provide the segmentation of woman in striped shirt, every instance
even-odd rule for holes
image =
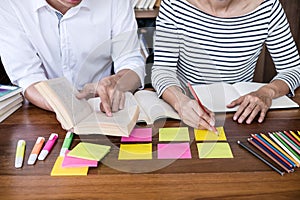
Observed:
[[[207,115],[200,107],[195,100],[191,100],[184,92],[182,85],[188,82],[195,84],[207,84],[221,81],[231,83],[253,80],[255,65],[265,43],[276,66],[277,74],[271,82],[256,91],[240,97],[226,106],[231,107],[240,106],[232,118],[237,122],[250,124],[258,115],[258,123],[263,122],[266,114],[271,105],[272,99],[292,92],[300,85],[300,63],[299,54],[296,47],[284,12],[279,0],[163,0],[160,8],[160,12],[157,21],[154,64],[152,70],[152,83],[158,94],[176,110],[186,124],[196,128],[206,128],[212,130],[215,122],[214,115],[210,110]]]

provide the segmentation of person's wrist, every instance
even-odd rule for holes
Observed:
[[[265,96],[266,96],[272,99],[276,96],[276,90],[272,87],[268,85],[264,86],[260,89],[260,90],[264,97]]]

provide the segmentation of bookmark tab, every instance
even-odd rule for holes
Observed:
[[[44,137],[38,137],[34,146],[28,160],[28,165],[32,165],[36,162],[38,155],[40,152],[44,143],[45,139]]]
[[[15,163],[15,168],[21,168],[23,164],[23,162],[25,150],[26,143],[25,140],[19,140],[17,144],[16,152]]]
[[[68,131],[65,138],[60,152],[60,156],[65,156],[66,152],[70,147],[73,139],[73,135],[74,135],[72,132]]]
[[[58,134],[54,133],[52,133],[49,138],[46,144],[41,152],[38,157],[38,160],[44,160],[47,156],[48,154],[51,150],[54,144],[58,138]]]

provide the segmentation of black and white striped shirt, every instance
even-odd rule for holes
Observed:
[[[203,12],[185,0],[163,0],[160,8],[160,12],[157,21],[154,64],[152,70],[152,84],[160,96],[166,88],[173,85],[179,86],[183,83],[189,82],[193,84],[207,84],[217,82],[225,82],[232,83],[246,81],[252,81],[257,60],[265,43],[271,55],[277,70],[277,75],[273,78],[285,81],[289,86],[292,93],[300,84],[300,61],[299,54],[291,34],[284,10],[278,0],[266,0],[254,10],[249,13],[239,17],[223,18],[213,16]]]

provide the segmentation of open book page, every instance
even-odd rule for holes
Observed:
[[[207,107],[210,110],[214,112],[225,112],[236,111],[238,108],[238,106],[229,109],[229,108],[225,107],[234,100],[242,96],[258,89],[264,85],[264,83],[246,82],[240,82],[232,85],[225,83],[217,83],[206,85],[194,85],[193,87],[196,93],[203,105]],[[283,96],[272,100],[272,104],[271,109],[280,108],[294,108],[299,107],[299,105],[286,96]]]
[[[75,96],[78,91],[76,90],[66,78],[56,78],[58,79],[53,79],[45,81],[39,83],[35,86],[48,102],[54,110],[57,115],[57,117],[63,125],[65,129],[70,129],[93,112],[92,109],[85,99],[80,100]]]
[[[261,87],[267,84],[263,83],[251,82],[239,82],[241,83],[237,83],[233,84],[233,85],[239,93],[240,95],[241,96],[257,90]],[[287,96],[283,96],[272,100],[272,104],[270,109],[285,108],[295,108],[299,107],[299,105],[288,97]]]
[[[158,97],[156,93],[156,92],[146,90],[142,90],[135,93],[134,96],[140,107],[148,117],[151,121],[146,121],[147,124],[153,124],[155,120],[162,118],[167,118],[180,119],[180,118],[177,112],[167,103],[163,100],[159,98]]]
[[[100,111],[96,111],[91,114],[86,118],[84,119],[74,127],[74,132],[80,135],[81,134],[99,134],[117,136],[129,136],[129,135],[134,127],[138,118],[139,112],[139,108],[136,104],[136,106],[127,107],[117,112],[114,112],[112,117],[110,117],[106,116],[106,114]]]
[[[210,110],[214,112],[237,111],[237,107],[233,108],[230,109],[226,107],[231,101],[239,97],[240,96],[238,92],[232,85],[225,83],[214,83],[216,84],[202,85],[193,85],[193,87],[198,97],[204,106],[208,108]]]
[[[131,107],[134,106],[138,106],[140,111],[138,119],[138,122],[146,122],[147,124],[151,124],[151,120],[145,112],[143,108],[139,104],[131,92],[126,92],[125,95],[125,108]],[[94,111],[98,112],[100,111],[100,107],[101,99],[99,98],[90,98],[88,101],[89,105],[90,104]]]

